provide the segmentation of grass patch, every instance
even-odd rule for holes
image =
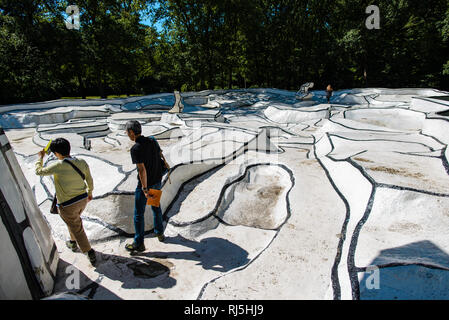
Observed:
[[[144,96],[141,94],[133,94],[128,96],[126,95],[108,95],[107,98],[108,99],[127,98],[132,97]],[[61,99],[67,99],[80,100],[84,98],[80,97],[61,97]],[[87,95],[86,100],[93,99],[101,99],[101,97],[99,96],[88,96]]]

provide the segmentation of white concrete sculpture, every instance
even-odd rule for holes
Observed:
[[[449,195],[447,187],[449,180],[449,117],[449,93],[431,89],[348,89],[334,92],[332,110],[325,103],[325,91],[308,92],[310,83],[304,89],[311,100],[298,102],[296,92],[274,89],[221,90],[183,93],[186,105],[182,106],[180,94],[161,94],[122,100],[102,101],[103,105],[73,107],[73,100],[53,109],[40,102],[40,111],[29,105],[8,106],[0,119],[0,123],[10,127],[7,133],[15,154],[41,210],[49,223],[57,245],[62,247],[60,256],[85,274],[80,289],[71,293],[85,292],[94,299],[449,299],[449,242],[447,238]],[[85,159],[90,165],[95,187],[93,200],[88,205],[82,217],[88,237],[101,255],[98,266],[92,268],[75,253],[64,249],[67,229],[58,216],[47,214],[53,189],[52,179],[35,177],[33,169],[37,151],[51,139],[60,136],[71,139],[73,156]],[[128,153],[132,143],[122,129],[129,119],[141,121],[144,135],[152,135],[158,140],[172,169],[169,182],[164,176],[161,201],[167,241],[161,244],[151,236],[153,227],[150,207],[146,213],[147,253],[131,258],[122,246],[133,236],[133,210],[137,173]],[[56,279],[56,293],[66,292],[64,273]],[[27,118],[25,111],[27,107],[33,110]]]
[[[300,88],[296,94],[296,98],[304,101],[311,100],[313,96],[312,94],[308,92],[308,91],[314,87],[314,83],[312,82],[308,82],[304,84],[300,86]]]
[[[171,113],[182,113],[184,108],[184,105],[183,105],[181,96],[178,90],[174,92],[175,100],[175,104],[174,104],[172,109],[167,112]]]
[[[0,141],[1,145],[0,162],[0,213],[1,217],[0,224],[0,251],[2,255],[0,262],[0,299],[39,299],[51,294],[54,286],[56,270],[58,263],[58,253],[49,228],[37,204],[32,191],[18,163],[3,129],[0,126]]]

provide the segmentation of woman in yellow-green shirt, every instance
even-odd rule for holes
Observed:
[[[93,265],[96,261],[96,255],[89,242],[83,227],[81,215],[88,202],[92,200],[93,181],[88,164],[84,160],[74,158],[70,156],[70,142],[63,138],[58,138],[53,141],[50,146],[50,150],[59,160],[47,167],[43,167],[43,159],[45,155],[45,150],[39,151],[39,159],[36,163],[36,174],[40,176],[46,176],[53,175],[59,214],[67,225],[69,230],[71,240],[66,242],[67,247],[76,252],[77,244],[83,253],[87,253],[88,257]]]

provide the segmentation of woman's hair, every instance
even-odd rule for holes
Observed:
[[[51,152],[57,152],[61,154],[63,156],[69,156],[70,154],[71,147],[69,141],[63,138],[58,138],[54,140],[51,142],[50,147]]]
[[[126,123],[126,130],[128,133],[131,129],[133,131],[135,135],[138,135],[142,133],[141,123],[140,125],[139,121],[134,120],[131,120]]]

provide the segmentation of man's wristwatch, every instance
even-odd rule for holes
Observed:
[[[145,187],[141,188],[144,190],[142,191],[147,191],[149,190]]]

